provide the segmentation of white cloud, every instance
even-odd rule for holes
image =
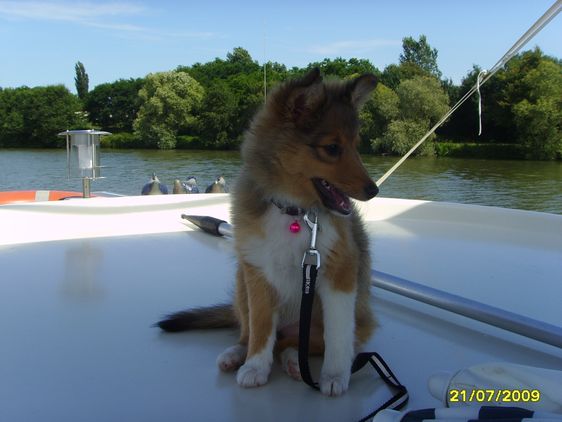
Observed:
[[[83,2],[37,1],[28,1],[0,0],[0,17],[13,19],[68,22],[74,24],[117,31],[123,34],[132,35],[146,39],[181,38],[206,39],[216,37],[217,34],[210,32],[171,32],[167,30],[160,30],[123,22],[119,20],[126,18],[130,20],[133,15],[147,15],[151,12],[144,7],[136,4],[124,2],[103,3],[103,4]]]
[[[350,54],[364,54],[371,51],[385,47],[401,46],[401,41],[397,40],[371,39],[372,40],[339,41],[331,43],[311,46],[307,49],[307,52],[315,54],[324,55]]]
[[[25,19],[74,22],[81,24],[98,24],[102,23],[97,19],[109,17],[137,14],[145,10],[143,7],[129,3],[108,3],[104,4],[84,3],[40,2],[42,1],[0,1],[0,15],[7,17]]]

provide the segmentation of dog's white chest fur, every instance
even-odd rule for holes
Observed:
[[[241,246],[241,250],[246,261],[263,272],[267,280],[275,289],[279,295],[281,324],[297,321],[300,303],[302,280],[302,260],[304,253],[310,248],[311,232],[302,216],[292,216],[281,213],[277,207],[271,206],[262,220],[263,224],[263,229],[266,234],[265,238],[258,236],[246,239]],[[321,212],[318,218],[319,226],[316,245],[321,257],[325,259],[337,240],[337,232],[331,224],[331,217],[327,214]],[[298,233],[291,232],[289,227],[295,220],[302,226]],[[322,283],[323,275],[321,266],[317,283]]]

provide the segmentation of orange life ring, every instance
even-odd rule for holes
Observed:
[[[0,192],[0,205],[13,203],[24,202],[49,201],[55,201],[70,198],[77,198],[83,196],[82,192],[68,191],[44,190],[28,190],[24,191],[10,191]]]

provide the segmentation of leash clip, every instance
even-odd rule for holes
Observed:
[[[313,265],[318,269],[320,268],[321,260],[320,253],[315,249],[309,249],[304,253],[301,265],[303,267],[306,265]]]
[[[310,229],[311,231],[311,238],[310,249],[316,249],[316,243],[318,227],[318,218],[316,213],[312,211],[307,211],[304,216],[304,220]]]
[[[317,214],[313,211],[307,211],[304,216],[304,220],[310,229],[311,231],[311,237],[310,248],[304,253],[301,265],[303,267],[306,265],[314,265],[316,269],[320,268],[321,261],[321,257],[319,252],[316,248],[316,244],[318,227],[318,218]]]

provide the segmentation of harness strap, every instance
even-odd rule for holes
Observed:
[[[303,278],[299,328],[299,344],[298,357],[301,376],[304,382],[314,389],[319,390],[318,382],[313,382],[308,362],[310,331],[315,285],[318,269],[316,265],[305,263],[303,266]],[[395,395],[358,422],[364,422],[371,418],[379,411],[385,409],[400,409],[408,402],[408,393],[406,387],[400,383],[390,368],[379,354],[375,352],[365,352],[357,354],[352,364],[351,372],[354,373],[361,369],[369,362],[385,383],[390,387],[396,391]]]

